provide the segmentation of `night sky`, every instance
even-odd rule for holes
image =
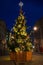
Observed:
[[[19,0],[0,0],[0,19],[4,19],[6,22],[7,28],[10,30],[13,26],[15,23],[15,19],[18,17],[20,8],[18,5],[18,3],[21,1]],[[43,0],[38,1],[40,0],[21,0],[24,4],[23,8],[23,12],[25,12],[25,16],[27,21],[27,26],[29,26],[33,27],[37,20],[39,20],[42,16],[43,18]]]

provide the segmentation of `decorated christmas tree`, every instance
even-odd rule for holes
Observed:
[[[11,31],[9,37],[9,42],[10,46],[9,44],[9,49],[12,51],[18,52],[23,51],[31,51],[32,49],[32,45],[29,35],[26,30],[27,29],[26,24],[25,15],[24,17],[22,9],[23,3],[21,2],[19,3],[20,9],[20,13],[16,20],[16,22],[12,29],[12,33]]]

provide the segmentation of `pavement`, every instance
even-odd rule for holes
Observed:
[[[19,64],[17,62],[17,65],[38,65],[43,65],[43,54],[33,54],[32,59],[32,61],[24,63],[24,64],[23,63]],[[1,57],[0,58],[0,65],[15,65],[13,61],[11,61],[9,56],[3,56]]]

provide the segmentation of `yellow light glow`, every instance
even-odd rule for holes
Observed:
[[[32,29],[36,31],[36,30],[39,28],[35,27]]]

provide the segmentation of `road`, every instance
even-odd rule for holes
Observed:
[[[32,61],[30,62],[28,62],[24,64],[23,63],[19,65],[42,65],[43,65],[43,54],[36,54],[32,56]],[[9,56],[2,56],[4,57],[0,57],[0,65],[13,65],[15,64],[11,61]],[[18,65],[20,64],[16,64]]]

